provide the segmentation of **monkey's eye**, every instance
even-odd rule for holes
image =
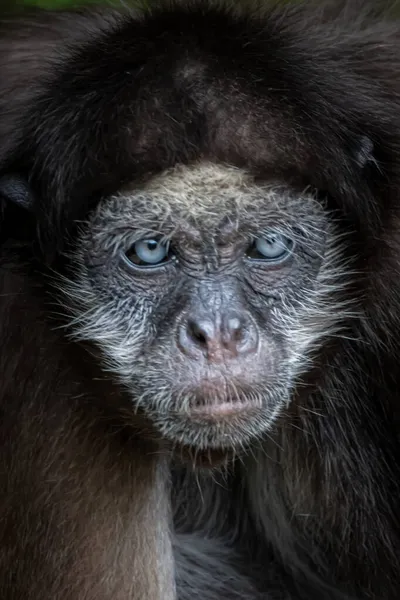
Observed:
[[[280,233],[272,232],[268,236],[257,238],[246,254],[248,258],[253,260],[264,261],[276,264],[284,261],[291,255],[294,247],[294,241]]]
[[[125,252],[124,257],[126,262],[137,267],[156,267],[169,261],[170,257],[169,248],[169,242],[165,242],[152,238],[148,239],[142,239],[133,244],[129,250]]]

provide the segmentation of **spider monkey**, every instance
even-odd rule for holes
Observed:
[[[0,466],[0,595],[3,600],[391,600],[400,598],[399,452],[400,328],[400,81],[399,24],[372,7],[302,4],[256,8],[212,2],[161,3],[140,11],[104,8],[29,14],[1,21],[0,28],[0,340]]]

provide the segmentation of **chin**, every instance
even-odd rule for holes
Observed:
[[[235,451],[243,450],[251,441],[262,436],[264,432],[270,429],[280,410],[277,405],[275,408],[255,406],[250,402],[233,405],[227,401],[216,405],[205,404],[201,409],[197,407],[188,412],[159,415],[155,415],[153,420],[161,435],[177,446],[187,446],[196,451],[218,450]]]
[[[273,428],[276,419],[288,404],[289,390],[283,383],[272,385],[265,382],[249,382],[238,378],[234,380],[226,378],[220,380],[205,378],[195,384],[175,386],[166,384],[155,386],[145,386],[141,389],[132,390],[132,397],[141,399],[140,408],[150,419],[161,436],[174,447],[189,447],[195,452],[214,451],[235,452],[245,449],[247,445],[260,438]]]

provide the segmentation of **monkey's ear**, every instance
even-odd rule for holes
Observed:
[[[27,181],[22,176],[16,175],[5,175],[0,178],[0,197],[6,204],[10,203],[18,206],[26,210],[31,211],[34,203],[34,196]]]
[[[376,160],[374,154],[374,146],[373,142],[369,137],[365,136],[361,136],[358,140],[354,155],[356,161],[358,165],[361,169],[367,165],[372,163],[376,164]]]

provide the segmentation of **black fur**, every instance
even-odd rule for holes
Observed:
[[[28,181],[35,198],[30,211],[10,205],[4,188],[1,236],[2,241],[0,302],[2,335],[0,397],[3,482],[0,503],[4,517],[0,532],[0,596],[6,600],[44,600],[56,577],[51,570],[67,568],[57,555],[57,543],[45,544],[57,529],[48,516],[56,484],[47,480],[41,494],[39,479],[21,479],[30,463],[38,465],[33,441],[22,453],[24,437],[34,421],[45,439],[63,417],[61,406],[82,374],[69,366],[75,351],[54,328],[61,308],[49,304],[47,269],[64,272],[64,253],[78,223],[103,196],[119,191],[121,185],[179,163],[189,163],[200,158],[246,167],[261,178],[274,178],[321,190],[352,241],[348,249],[356,264],[352,293],[357,300],[358,318],[349,323],[348,335],[327,345],[317,358],[309,375],[294,392],[292,405],[276,424],[276,429],[218,482],[210,476],[176,472],[176,513],[179,598],[225,599],[257,597],[248,580],[258,587],[261,598],[283,600],[397,600],[400,596],[399,450],[400,434],[400,285],[398,276],[400,249],[400,24],[350,4],[340,11],[308,5],[254,11],[213,7],[205,2],[184,7],[155,8],[144,15],[106,11],[43,14],[1,24],[0,57],[0,173],[16,173]],[[44,519],[51,523],[40,538],[29,537],[26,547],[19,537],[6,557],[17,524],[31,508],[34,517],[27,535]],[[61,585],[51,598],[127,600],[124,590],[92,595],[89,586],[63,595]],[[24,588],[35,579],[34,566],[23,563],[29,555],[41,569],[47,563],[43,581]],[[32,485],[37,487],[34,511],[28,499]],[[66,381],[60,392],[53,381],[54,373]],[[54,339],[61,361],[54,366]],[[221,584],[222,571],[234,574]],[[27,465],[18,472],[16,461]]]

